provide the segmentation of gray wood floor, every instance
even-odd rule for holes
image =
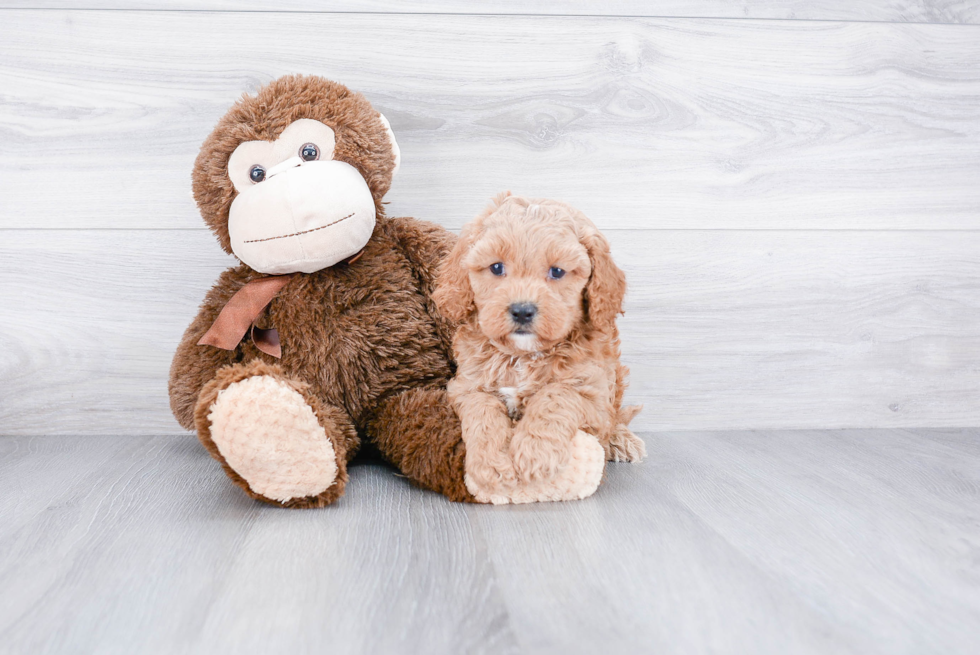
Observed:
[[[253,503],[232,487],[192,437],[7,437],[0,440],[0,653],[216,653],[328,653],[975,653],[980,639],[980,430],[906,430],[646,433],[651,458],[644,465],[611,465],[607,482],[593,498],[577,503],[498,508],[452,504],[434,494],[414,489],[379,463],[355,466],[348,495],[333,508],[291,512]]]

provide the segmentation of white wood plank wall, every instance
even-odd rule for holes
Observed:
[[[211,126],[237,96],[289,71],[326,75],[365,93],[391,120],[403,150],[404,166],[389,195],[391,215],[411,214],[458,229],[499,190],[563,198],[581,207],[608,233],[631,284],[624,332],[624,357],[633,370],[632,400],[646,403],[638,429],[974,426],[980,422],[980,2],[910,1],[572,2],[364,2],[279,2],[273,12],[265,2],[115,0],[29,3],[0,0],[0,434],[146,434],[178,432],[167,405],[166,374],[175,344],[215,276],[230,262],[203,227],[189,194],[190,165]]]

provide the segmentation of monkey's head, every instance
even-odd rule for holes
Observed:
[[[253,96],[243,96],[218,123],[201,148],[193,170],[193,193],[203,217],[224,249],[258,272],[273,274],[318,271],[358,253],[371,237],[377,216],[383,215],[382,200],[399,165],[399,149],[387,121],[364,97],[335,82],[313,76],[286,76],[273,81]]]

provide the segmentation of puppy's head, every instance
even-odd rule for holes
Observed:
[[[613,331],[616,314],[620,313],[625,287],[625,276],[611,259],[608,243],[586,216],[569,206],[556,200],[534,200],[512,196],[508,193],[497,197],[493,204],[464,229],[457,244],[443,265],[434,297],[441,311],[455,322],[475,321],[484,335],[502,349],[517,352],[542,351],[567,338],[575,329]]]

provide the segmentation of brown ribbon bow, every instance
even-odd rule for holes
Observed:
[[[249,331],[254,344],[259,350],[276,358],[281,358],[282,353],[277,329],[263,329],[256,326],[255,322],[274,297],[289,281],[295,274],[264,277],[250,281],[237,291],[222,309],[215,321],[199,341],[197,345],[209,345],[228,350],[234,350]]]
[[[199,341],[197,345],[209,345],[228,350],[234,350],[242,340],[246,332],[250,332],[251,339],[260,351],[278,359],[282,353],[278,332],[275,328],[265,329],[256,326],[255,322],[279,291],[297,274],[289,274],[264,277],[247,282],[225,305],[212,325]],[[365,253],[363,249],[342,262],[351,265]]]

